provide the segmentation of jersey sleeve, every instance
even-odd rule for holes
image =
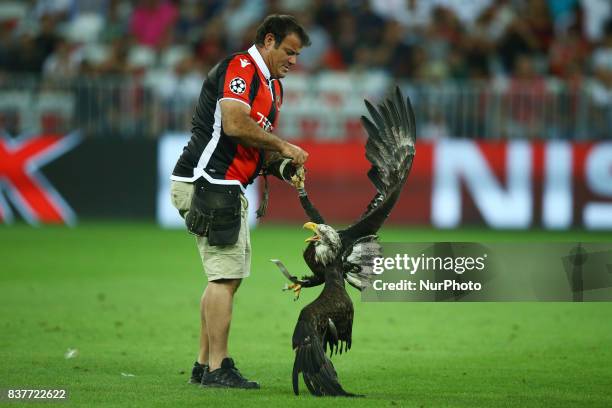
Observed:
[[[276,128],[279,120],[281,110],[281,106],[283,102],[283,88],[282,84],[280,80],[274,80],[274,92],[275,96],[274,101],[274,108],[273,123],[273,127]]]
[[[218,88],[218,100],[227,99],[233,99],[244,103],[251,107],[252,101],[251,97],[256,75],[256,68],[249,58],[243,55],[237,55],[230,60],[225,70],[224,76],[220,74]]]

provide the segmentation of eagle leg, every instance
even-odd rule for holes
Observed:
[[[285,285],[285,287],[283,289],[284,291],[289,290],[293,290],[293,291],[295,295],[294,301],[297,301],[299,298],[302,286],[302,285],[298,283],[294,283],[290,285]]]
[[[306,281],[298,279],[295,275],[291,275],[283,263],[280,260],[273,259],[269,260],[274,263],[278,267],[281,272],[292,284],[284,286],[283,290],[288,290],[292,289],[296,294],[295,300],[299,299],[299,293],[303,284]]]

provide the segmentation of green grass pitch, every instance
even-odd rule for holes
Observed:
[[[332,359],[345,389],[368,395],[362,399],[314,398],[302,386],[299,398],[292,394],[290,376],[292,364],[291,335],[299,310],[319,293],[319,289],[303,290],[301,300],[293,303],[291,294],[280,290],[285,281],[268,259],[281,258],[292,272],[301,274],[305,269],[300,255],[307,232],[296,227],[265,226],[252,231],[253,259],[251,277],[245,281],[237,295],[230,344],[231,353],[244,374],[261,382],[261,391],[207,390],[186,384],[198,345],[198,303],[205,281],[192,237],[183,231],[164,231],[150,224],[86,223],[74,229],[54,227],[34,228],[19,225],[0,228],[0,388],[66,388],[70,394],[65,406],[140,406],[349,407],[608,407],[612,405],[612,303],[362,303],[352,289],[356,311],[352,351]],[[612,242],[612,234],[528,232],[488,232],[480,230],[437,231],[384,228],[382,241],[563,241],[586,240]],[[79,350],[77,358],[65,359],[64,353],[71,347]]]

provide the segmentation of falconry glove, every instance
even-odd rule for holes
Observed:
[[[274,176],[291,184],[297,188],[303,188],[305,179],[305,171],[303,166],[297,166],[293,164],[291,159],[287,158],[283,158],[270,162],[266,167],[264,173],[274,175]]]
[[[267,175],[273,175],[278,178],[289,183],[299,190],[304,190],[305,170],[303,166],[297,166],[293,164],[291,159],[287,158],[282,158],[268,162],[263,170],[262,174],[264,177],[264,190],[262,202],[257,212],[257,218],[262,217],[266,212],[269,199],[269,187],[267,179]]]

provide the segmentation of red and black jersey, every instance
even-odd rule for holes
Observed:
[[[243,146],[236,139],[225,134],[223,129],[220,102],[225,99],[232,99],[250,106],[250,117],[267,131],[272,131],[276,126],[282,101],[282,86],[279,80],[271,79],[269,71],[256,47],[252,46],[248,51],[231,55],[212,68],[204,82],[192,121],[192,136],[175,166],[171,179],[181,181],[191,182],[202,176],[213,184],[238,184],[243,187],[253,182],[263,163],[264,155],[262,149]]]

